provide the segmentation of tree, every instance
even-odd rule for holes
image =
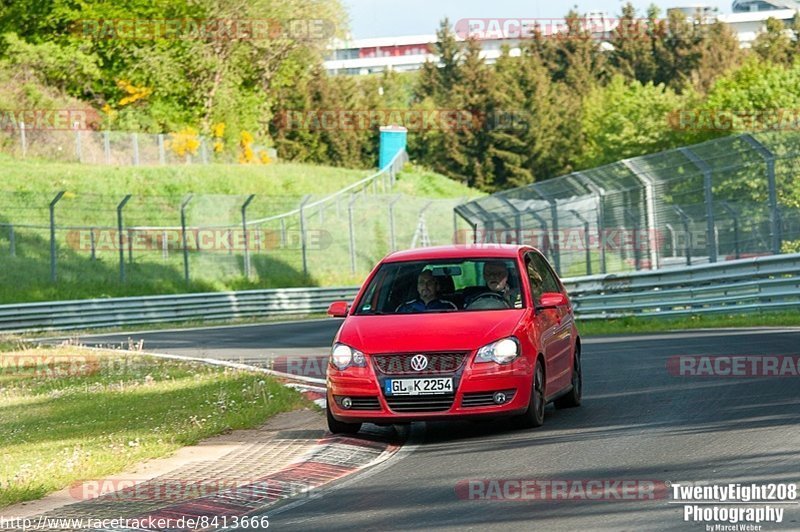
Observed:
[[[455,35],[450,27],[449,20],[445,17],[437,31],[437,42],[435,46],[435,52],[439,59],[439,64],[426,62],[421,71],[415,94],[416,100],[420,101],[427,97],[431,97],[435,100],[440,100],[448,94],[459,84],[462,71],[460,67],[460,47]]]
[[[567,32],[556,37],[556,43],[554,49],[554,65],[553,80],[557,82],[562,81],[571,89],[581,95],[588,93],[597,80],[603,80],[606,76],[606,64],[605,57],[590,31],[585,28],[582,20],[576,11],[570,10],[565,17]]]
[[[700,50],[700,56],[696,68],[692,73],[691,78],[692,84],[700,93],[704,94],[708,92],[718,76],[726,74],[740,65],[744,57],[740,48],[740,44],[736,35],[730,27],[726,24],[717,21],[712,24],[703,27],[703,38]]]
[[[771,17],[766,22],[765,27],[765,31],[759,33],[752,45],[752,49],[758,56],[764,60],[779,64],[789,65],[793,57],[793,51],[794,43],[787,33],[787,29],[782,21]]]
[[[642,83],[650,82],[655,78],[657,69],[653,54],[653,35],[647,23],[637,18],[635,9],[629,1],[623,8],[622,14],[610,40],[613,49],[609,55],[609,61],[611,68],[628,79],[637,80]]]
[[[662,85],[655,85],[651,82],[644,84],[636,80],[627,80],[617,74],[607,86],[595,88],[584,100],[583,131],[587,142],[579,164],[580,168],[591,168],[623,159],[661,151],[675,147],[680,144],[679,134],[668,125],[667,116],[683,106],[683,99],[672,90]]]
[[[699,29],[700,23],[687,18],[682,12],[671,10],[666,27],[656,22],[658,10],[652,7],[648,16],[652,20],[655,36],[653,43],[657,72],[654,82],[658,84],[664,84],[677,92],[681,92],[688,87],[692,74],[699,64],[702,53],[703,34]]]

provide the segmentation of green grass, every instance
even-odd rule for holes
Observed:
[[[263,375],[202,365],[161,360],[150,357],[103,354],[70,348],[38,349],[6,352],[0,356],[0,486],[0,508],[19,502],[36,499],[81,480],[98,479],[124,470],[144,460],[167,456],[181,447],[194,444],[205,438],[232,430],[256,427],[278,413],[297,409],[309,404],[300,394]]]
[[[637,317],[603,320],[579,320],[578,326],[582,336],[586,337],[595,336],[651,333],[708,328],[778,327],[800,326],[800,311],[796,312],[768,312],[743,315],[698,315],[689,317],[668,319],[656,317],[648,318]]]
[[[257,194],[248,211],[249,220],[257,220],[295,209],[305,193],[318,199],[362,179],[369,171],[285,163],[264,166],[210,165],[150,167],[120,167],[14,160],[0,155],[3,182],[0,189],[0,223],[15,223],[15,254],[12,258],[10,229],[0,226],[0,304],[23,302],[284,287],[358,285],[372,266],[389,251],[387,196],[360,196],[354,207],[357,264],[355,273],[350,271],[348,197],[307,212],[306,227],[311,233],[308,254],[309,275],[302,274],[298,217],[286,221],[287,245],[279,245],[280,222],[266,222],[257,227],[264,231],[264,247],[252,253],[252,278],[244,279],[242,252],[199,252],[189,244],[190,284],[183,279],[183,258],[177,238],[163,257],[161,249],[136,250],[126,267],[127,284],[119,283],[119,252],[112,248],[100,249],[93,261],[88,249],[75,247],[77,231],[57,230],[58,283],[50,284],[49,202],[58,190],[68,191],[55,208],[58,226],[116,227],[117,219],[116,205],[127,194],[135,194],[124,210],[124,226],[180,226],[180,202],[187,193],[195,194],[187,209],[187,226],[239,225],[241,206],[248,193]],[[397,245],[407,248],[416,229],[418,213],[431,199],[436,202],[428,211],[430,237],[438,244],[452,241],[452,208],[460,198],[474,198],[480,193],[436,173],[408,165],[398,176],[393,194],[405,194],[395,207]],[[37,224],[42,229],[24,228],[23,224]],[[114,235],[105,242],[117,244]]]

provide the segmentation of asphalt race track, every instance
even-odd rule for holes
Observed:
[[[683,522],[684,505],[671,500],[670,490],[653,500],[617,500],[612,497],[588,500],[482,500],[479,492],[472,498],[463,487],[468,480],[583,481],[638,481],[642,483],[760,484],[800,482],[800,377],[697,377],[672,375],[667,368],[668,358],[680,355],[800,355],[800,329],[705,331],[638,336],[593,338],[584,340],[583,364],[585,377],[584,404],[578,409],[557,411],[549,406],[544,427],[534,430],[516,430],[507,423],[432,423],[412,425],[406,446],[392,460],[344,481],[319,497],[296,500],[269,512],[270,527],[279,530],[441,529],[460,530],[508,529],[581,530],[706,530],[706,522]],[[129,336],[145,339],[145,350],[247,360],[278,356],[324,355],[340,320],[288,324],[162,332]],[[800,530],[800,504],[785,504],[782,524],[762,523],[762,530]],[[84,343],[126,342],[129,335],[81,338]]]

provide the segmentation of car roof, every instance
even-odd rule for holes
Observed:
[[[397,262],[423,260],[477,258],[516,258],[521,250],[534,250],[530,246],[501,244],[471,244],[467,245],[451,245],[421,248],[395,252],[385,257],[384,262]]]

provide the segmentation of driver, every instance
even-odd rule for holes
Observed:
[[[485,285],[480,291],[472,295],[466,306],[470,305],[478,299],[487,294],[496,294],[500,296],[509,308],[514,307],[516,295],[509,285],[509,271],[504,261],[490,261],[485,264],[483,273]]]
[[[396,313],[412,313],[439,310],[457,310],[457,307],[452,303],[445,300],[439,299],[439,286],[438,282],[430,270],[425,270],[418,275],[417,289],[419,296],[418,298],[407,302],[399,306]]]

